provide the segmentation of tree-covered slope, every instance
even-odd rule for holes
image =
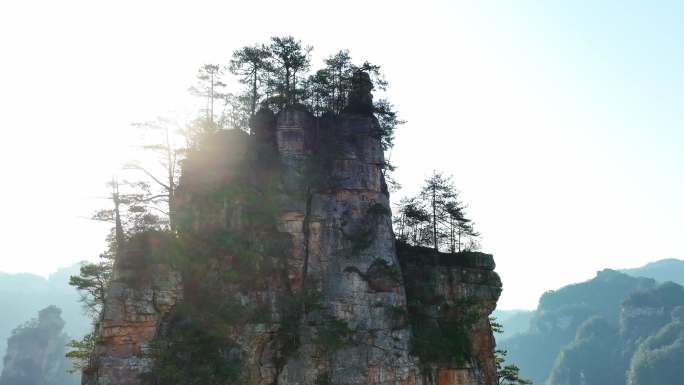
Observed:
[[[671,312],[671,322],[664,326],[655,334],[649,337],[641,344],[631,360],[630,368],[627,374],[627,385],[670,385],[681,384],[684,377],[684,307],[679,306]]]
[[[509,361],[517,364],[525,375],[529,377],[537,384],[545,383],[557,357],[563,348],[574,341],[581,324],[594,317],[600,316],[616,328],[619,322],[621,303],[634,291],[655,287],[656,283],[653,279],[632,277],[613,270],[606,269],[597,273],[596,277],[585,282],[566,286],[558,290],[546,292],[540,299],[539,305],[530,322],[530,330],[498,342],[501,349],[507,350]]]
[[[684,314],[684,287],[671,282],[666,282],[650,289],[638,290],[629,295],[622,303],[619,325],[599,317],[592,318],[580,327],[574,340],[562,349],[557,358],[546,385],[642,385],[681,384],[684,365],[684,336],[681,321]]]
[[[561,350],[557,357],[549,378],[547,384],[579,385],[588,384],[615,385],[624,385],[624,378],[625,366],[622,357],[622,352],[619,333],[617,327],[600,316],[596,316],[582,323],[579,328],[575,339]]]

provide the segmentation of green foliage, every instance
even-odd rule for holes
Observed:
[[[658,307],[672,308],[678,306],[684,305],[684,288],[676,283],[670,282],[666,282],[651,290],[639,290],[630,295],[624,302],[624,306],[637,307],[649,307],[660,308]]]
[[[277,302],[278,310],[281,315],[279,328],[276,337],[279,341],[281,347],[282,355],[281,360],[290,355],[300,347],[300,327],[303,317],[307,314],[313,311],[322,309],[320,303],[320,294],[309,286],[307,286],[303,289],[296,292],[282,293],[279,297]]]
[[[288,104],[293,104],[297,102],[302,90],[297,87],[297,80],[310,68],[310,59],[309,55],[313,47],[307,46],[302,46],[301,42],[290,35],[285,37],[272,37],[269,49],[273,58],[273,71],[275,81],[273,85],[275,89],[284,101]]]
[[[604,310],[603,314],[608,320],[617,321],[619,314],[619,306],[631,292],[644,288],[649,288],[655,286],[655,281],[643,278],[634,278],[611,269],[606,269],[597,273],[595,278],[584,282],[565,286],[559,290],[546,292],[540,297],[539,308],[545,312],[550,312],[572,304],[585,304],[596,310]]]
[[[381,143],[384,150],[388,150],[392,148],[394,144],[394,136],[397,126],[406,123],[406,121],[399,119],[397,110],[394,107],[387,99],[381,99],[374,103],[374,113],[378,120],[380,130],[379,134],[381,139]],[[387,168],[391,169],[393,167],[389,164],[385,164]]]
[[[629,385],[671,385],[680,384],[684,375],[684,307],[679,306],[672,311],[672,321],[663,327],[656,333],[642,342],[632,358],[627,376]]]
[[[351,242],[351,246],[350,254],[355,255],[370,247],[374,239],[375,234],[373,229],[369,226],[365,224],[360,224],[362,225],[356,227],[356,230],[350,233],[343,233],[344,237]]]
[[[431,306],[416,300],[409,302],[409,316],[413,334],[411,348],[413,354],[419,357],[422,365],[441,364],[450,365],[461,368],[470,358],[471,352],[471,345],[470,334],[472,325],[477,321],[478,315],[468,310],[462,312],[449,314],[447,305],[438,312]],[[468,305],[464,304],[460,308],[468,309]]]
[[[354,78],[364,74],[369,84],[366,88],[368,92],[375,90],[386,91],[388,84],[379,66],[370,63],[354,64],[348,50],[341,50],[325,59],[323,68],[317,69],[309,76],[310,62],[310,54],[313,48],[290,36],[278,37],[271,37],[269,43],[246,46],[234,52],[229,68],[246,87],[237,97],[230,95],[227,100],[237,102],[225,104],[233,111],[245,111],[252,116],[256,113],[257,105],[271,109],[277,112],[287,107],[302,107],[318,117],[328,113],[339,115],[347,111],[354,89]],[[370,104],[367,113],[375,116],[379,124],[378,134],[385,150],[392,148],[395,128],[405,122],[398,117],[396,110],[386,97],[374,102],[367,100]],[[208,92],[197,94],[206,98]],[[204,66],[202,72],[207,72]],[[242,122],[247,119],[237,119]],[[241,102],[243,107],[238,107]]]
[[[240,81],[244,84],[248,84],[250,88],[249,93],[250,115],[255,115],[257,104],[260,96],[262,96],[259,89],[263,82],[263,72],[271,70],[271,64],[268,60],[272,58],[272,52],[264,45],[255,45],[253,46],[247,46],[233,53],[233,58],[230,63],[230,69],[231,73],[240,76]]]
[[[321,114],[324,112],[332,112],[336,114],[340,114],[347,103],[347,98],[351,85],[351,79],[354,69],[350,54],[348,50],[342,50],[325,59],[325,67],[319,70],[308,79],[309,98],[315,114]]]
[[[506,360],[507,352],[504,350],[495,350],[495,361],[497,372],[498,385],[531,385],[533,381],[521,378],[519,373],[520,369],[516,365],[512,364],[504,365]]]
[[[497,322],[496,317],[490,316],[489,318],[490,326],[491,328],[493,333],[497,333],[499,334],[503,333],[503,326],[501,323]]]
[[[376,237],[376,230],[381,220],[386,216],[391,214],[388,208],[380,203],[372,203],[366,210],[366,214],[361,221],[360,221],[353,226],[349,226],[350,230],[345,232],[342,228],[342,234],[347,240],[351,242],[351,246],[350,254],[355,255],[365,250],[371,246]]]
[[[435,172],[426,179],[420,193],[414,197],[403,197],[398,206],[397,215],[393,220],[400,241],[416,246],[429,246],[439,252],[440,246],[446,246],[451,253],[474,250],[478,248],[477,238],[479,234],[474,230],[472,221],[466,217],[465,207],[458,197],[459,193],[454,186],[451,177],[445,177],[441,173]]]
[[[520,370],[518,366],[514,364],[505,364],[506,362],[507,350],[495,350],[494,355],[497,372],[497,385],[530,385],[534,382],[530,380],[524,379],[520,377]],[[502,325],[497,322],[495,317],[490,316],[489,320],[491,328],[494,333],[502,334],[504,331]]]
[[[316,379],[316,385],[331,385],[331,380],[329,372],[325,372],[320,374],[319,374]]]
[[[242,372],[242,353],[238,345],[228,335],[224,329],[209,325],[194,312],[178,310],[169,321],[169,333],[162,338],[158,338],[150,345],[150,355],[155,361],[156,365],[153,372],[144,374],[146,378],[153,379],[157,383],[172,385],[222,385],[228,383],[233,384],[240,383]]]
[[[79,340],[71,340],[65,345],[70,349],[65,355],[72,363],[71,373],[92,369],[91,357],[97,342],[97,338],[94,331],[92,331]]]
[[[319,313],[320,318],[320,322],[317,326],[316,335],[313,342],[325,351],[332,352],[342,348],[350,344],[350,339],[353,334],[353,330],[349,328],[348,324],[344,321],[337,318],[327,311],[324,310]]]
[[[413,354],[419,357],[422,364],[435,363],[443,363],[462,367],[470,356],[470,341],[467,329],[457,321],[449,321],[436,325],[431,324],[419,326],[414,330],[412,349]]]
[[[69,284],[77,289],[81,296],[81,300],[90,316],[95,319],[99,318],[100,313],[105,302],[105,296],[112,274],[113,261],[108,258],[103,258],[99,263],[86,263],[81,266],[79,276],[70,276]]]
[[[517,364],[523,372],[536,383],[545,383],[549,376],[561,351],[575,340],[578,329],[586,321],[598,315],[617,328],[619,321],[621,304],[631,293],[642,288],[655,286],[655,282],[650,279],[632,277],[613,270],[599,271],[596,277],[585,282],[566,286],[558,290],[546,292],[540,298],[539,305],[530,322],[530,329],[526,332],[515,335],[499,343],[502,348],[508,350],[510,359]]]
[[[385,259],[376,258],[373,262],[368,269],[366,279],[386,279],[398,285],[402,280],[402,274],[400,268],[394,264],[390,265]]]
[[[636,278],[611,270],[605,270],[598,273],[596,278],[586,282],[568,286],[554,292],[548,292],[542,298],[532,321],[530,331],[512,337],[500,343],[524,372],[532,376],[536,382],[547,383],[619,385],[676,383],[676,368],[682,365],[676,341],[678,337],[660,340],[656,337],[666,326],[676,324],[679,318],[677,309],[684,300],[684,290],[672,283],[657,285],[652,279]],[[675,354],[664,354],[671,349]]]
[[[165,177],[159,178],[141,164],[129,167],[147,174],[152,181],[125,186],[133,191],[119,192],[118,182],[113,188],[114,209],[98,212],[98,219],[112,222],[115,226],[112,256],[117,258],[117,266],[126,266],[132,283],[148,283],[157,264],[168,264],[182,274],[184,304],[176,306],[151,348],[158,366],[149,376],[156,383],[214,384],[233,383],[239,379],[241,354],[229,335],[243,325],[257,323],[278,323],[276,336],[285,355],[299,347],[300,326],[305,319],[316,324],[314,342],[329,352],[349,344],[351,333],[347,324],[322,307],[315,291],[308,288],[300,291],[287,289],[275,303],[244,306],[245,298],[274,282],[287,281],[283,256],[290,240],[277,231],[278,211],[277,177],[261,176],[264,155],[247,133],[234,134],[220,129],[231,126],[244,129],[257,110],[258,105],[278,111],[287,108],[305,109],[318,116],[328,112],[330,120],[350,111],[350,95],[358,90],[369,115],[374,114],[379,124],[378,134],[385,149],[391,147],[394,128],[401,123],[393,106],[385,99],[372,103],[372,89],[386,90],[387,84],[378,66],[367,63],[354,65],[348,52],[341,51],[327,59],[324,67],[313,77],[308,76],[311,49],[292,37],[272,37],[269,44],[244,47],[234,53],[229,69],[247,88],[235,94],[226,91],[223,76],[226,66],[206,63],[198,72],[198,83],[190,91],[206,100],[205,116],[194,121],[188,129],[186,149],[170,146],[168,125],[163,130],[167,139],[146,147],[164,156]],[[320,135],[321,146],[313,155],[301,192],[310,196],[312,189],[325,189],[333,183],[328,171],[340,150],[336,134]],[[111,264],[88,265],[71,283],[81,291],[95,314],[101,311],[111,276]],[[381,203],[369,206],[366,218],[374,223],[362,223],[349,236],[355,253],[368,248],[374,239],[374,224],[390,213]],[[70,356],[84,365],[95,339],[90,335],[80,341],[72,341]],[[270,171],[277,175],[279,157],[270,154]],[[184,182],[180,191],[176,165],[184,167]],[[161,185],[161,194],[151,194],[153,183]],[[274,304],[278,309],[279,319],[271,319]],[[161,207],[161,218],[149,209]],[[352,79],[368,80],[361,86]],[[387,274],[399,276],[398,272],[387,270]]]
[[[616,327],[600,317],[594,317],[584,322],[579,328],[574,341],[561,350],[557,358],[548,380],[548,384],[564,383],[570,385],[594,384],[611,385],[621,385],[625,383],[624,373],[626,368],[622,358],[621,345]]]

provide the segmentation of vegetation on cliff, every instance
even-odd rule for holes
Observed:
[[[465,212],[466,206],[459,198],[459,194],[451,177],[446,177],[435,171],[426,179],[419,194],[414,197],[404,197],[397,206],[394,220],[398,241],[417,246],[430,246],[436,251],[440,251],[440,246],[452,253],[463,251],[476,250],[479,246],[477,240],[479,235],[474,229],[472,221]]]
[[[384,90],[387,86],[378,66],[367,63],[354,65],[348,51],[341,51],[325,60],[324,67],[309,76],[311,48],[290,37],[273,37],[270,43],[237,49],[228,66],[209,64],[201,67],[191,92],[205,99],[206,105],[196,120],[183,130],[184,140],[179,140],[168,121],[163,119],[139,125],[157,139],[144,147],[160,158],[161,167],[138,162],[126,165],[125,169],[145,178],[134,182],[111,180],[111,207],[97,212],[92,218],[113,223],[108,249],[101,257],[101,262],[83,266],[80,275],[72,277],[70,283],[77,288],[97,327],[109,299],[106,295],[113,279],[124,280],[134,287],[150,279],[144,275],[154,263],[169,264],[183,276],[183,304],[174,309],[150,346],[149,354],[156,362],[155,369],[145,375],[155,383],[233,383],[246,375],[241,368],[243,359],[234,330],[246,324],[263,325],[276,331],[280,355],[296,350],[301,332],[298,327],[305,317],[316,325],[313,341],[324,350],[334,350],[348,343],[349,331],[345,323],[337,319],[322,306],[310,282],[301,288],[290,287],[283,253],[285,249],[282,234],[277,228],[277,187],[279,163],[275,151],[272,129],[274,114],[287,108],[304,111],[331,121],[339,114],[374,116],[377,130],[371,133],[386,149],[391,146],[394,128],[401,123],[387,99],[373,100],[371,93],[376,88]],[[322,136],[307,167],[307,178],[300,181],[289,181],[295,194],[308,194],[311,189],[326,189],[327,171],[335,153],[334,135]],[[100,342],[91,334],[80,341],[72,341],[69,356],[76,366],[88,371],[96,370],[90,356]],[[245,296],[253,295],[269,285],[280,285],[281,294],[274,304],[256,300],[245,306]],[[227,69],[239,78],[246,88],[237,94],[226,93],[223,77]],[[112,277],[116,264],[134,267],[134,276]],[[228,226],[218,225],[226,218],[217,218],[215,225],[207,218],[214,218],[218,210],[226,210]],[[226,175],[211,174],[217,170],[228,170]],[[358,252],[363,242],[352,242]]]
[[[341,365],[337,352],[395,352],[377,359],[393,367],[396,360],[432,379],[443,369],[464,371],[475,377],[495,379],[494,342],[487,317],[494,307],[502,289],[491,255],[474,252],[477,235],[451,180],[436,173],[426,180],[426,187],[394,223],[402,230],[397,246],[412,255],[400,269],[395,250],[386,178],[391,168],[382,154],[392,146],[394,129],[401,122],[387,99],[374,99],[372,91],[383,91],[388,86],[378,67],[367,62],[355,66],[346,50],[325,59],[323,68],[309,75],[311,49],[290,37],[274,38],[267,44],[245,47],[235,52],[229,66],[203,65],[192,91],[206,102],[197,119],[184,130],[185,140],[179,141],[164,120],[140,125],[158,138],[144,147],[159,157],[161,168],[140,162],[127,165],[125,170],[144,176],[143,181],[111,181],[111,208],[96,213],[94,218],[112,223],[109,247],[98,263],[84,266],[71,282],[81,293],[96,325],[95,333],[71,344],[70,358],[90,376],[99,371],[106,343],[119,344],[136,356],[137,382],[155,384],[221,384],[243,382],[300,369],[303,351],[315,358],[316,383],[341,382],[334,365]],[[155,298],[154,275],[160,264],[179,274],[179,294],[164,294],[162,311]],[[268,373],[256,373],[252,339],[260,339],[269,364]],[[225,70],[237,76],[245,88],[239,94],[226,93]],[[151,307],[142,318],[122,314],[137,307]],[[444,279],[459,287],[457,295],[444,292]],[[319,248],[318,266],[309,265],[313,246]],[[359,291],[354,276],[366,283],[367,289]],[[324,274],[323,269],[339,269],[333,278]],[[116,322],[123,319],[130,324],[130,332]],[[452,275],[463,275],[463,282],[453,282]],[[339,301],[329,298],[348,291]],[[370,307],[363,312],[354,301]],[[452,253],[439,253],[440,244]],[[126,340],[132,334],[141,341]],[[421,247],[429,241],[433,249]]]

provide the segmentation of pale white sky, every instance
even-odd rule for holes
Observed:
[[[392,157],[405,193],[413,193],[434,167],[453,174],[481,234],[484,251],[494,253],[505,285],[500,308],[533,308],[542,292],[588,278],[604,267],[632,267],[665,257],[683,258],[684,135],[682,26],[683,6],[673,0],[650,5],[629,1],[475,1],[305,1],[193,2],[153,1],[5,0],[0,3],[0,172],[0,271],[46,274],[75,261],[95,258],[103,246],[104,226],[82,219],[102,204],[105,182],[129,156],[134,136],[128,124],[186,108],[194,102],[187,92],[198,66],[207,62],[226,63],[234,49],[279,35],[292,35],[315,47],[315,59],[347,47],[355,59],[381,63],[391,83],[391,98],[408,123],[399,130]]]

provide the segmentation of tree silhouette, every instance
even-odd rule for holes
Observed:
[[[298,75],[310,68],[310,60],[309,55],[313,48],[309,46],[302,46],[301,41],[295,39],[291,36],[285,37],[272,37],[269,48],[272,56],[273,64],[270,69],[276,76],[275,88],[281,97],[279,101],[282,105],[296,104],[298,91],[297,86]]]
[[[271,51],[264,45],[245,46],[234,52],[229,69],[235,75],[240,76],[240,81],[245,84],[249,84],[250,90],[249,112],[251,117],[255,114],[259,97],[259,83],[263,72],[271,71],[272,64],[269,59],[272,57]]]
[[[214,64],[205,64],[199,69],[196,77],[198,81],[196,85],[191,87],[190,90],[194,95],[206,98],[206,120],[212,125],[215,123],[214,118],[214,110],[215,100],[226,96],[222,91],[227,85],[221,80],[225,70],[222,66]]]

